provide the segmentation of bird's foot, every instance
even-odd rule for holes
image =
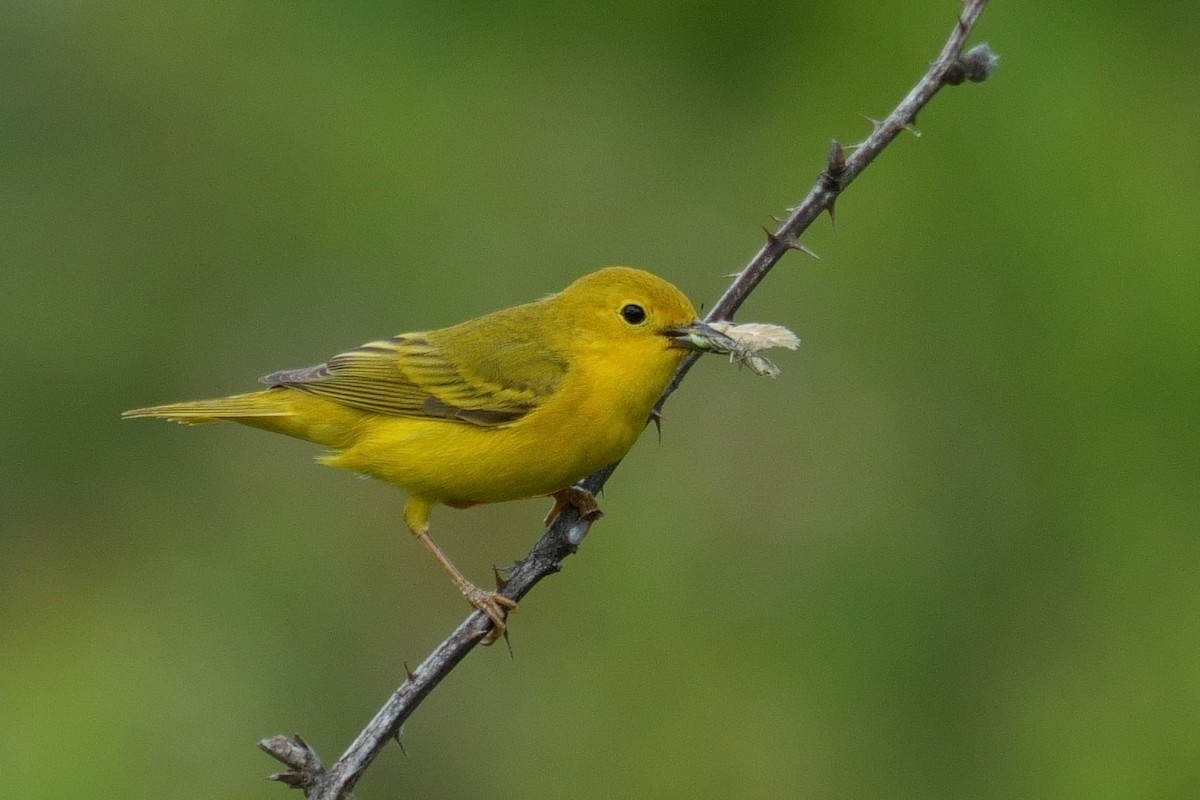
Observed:
[[[554,498],[554,504],[544,519],[544,525],[548,527],[563,509],[569,505],[575,507],[578,511],[580,518],[590,520],[598,518],[603,514],[593,493],[577,486],[571,486],[549,495]]]
[[[506,631],[506,618],[508,613],[517,608],[517,603],[509,598],[497,592],[488,592],[470,583],[466,583],[461,588],[462,593],[469,603],[487,616],[492,623],[492,627],[481,643],[485,645],[493,645]]]

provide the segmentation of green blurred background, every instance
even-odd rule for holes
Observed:
[[[307,365],[373,337],[445,324],[542,295],[605,263],[643,264],[708,304],[763,240],[759,226],[808,191],[832,137],[854,142],[910,88],[949,33],[956,1],[867,3],[621,3],[580,7],[543,3],[8,3],[0,24],[0,286],[3,533],[0,543],[0,757],[7,797],[285,798],[256,740],[298,730],[332,761],[403,677],[465,614],[464,603],[404,531],[395,489],[311,464],[313,446],[233,426],[196,429],[117,419],[125,407],[244,391],[269,370]],[[992,81],[946,90],[839,202],[836,231],[823,219],[804,239],[823,259],[790,255],[746,305],[740,319],[788,324],[805,340],[772,382],[710,358],[671,401],[661,445],[646,435],[607,488],[604,519],[566,569],[527,598],[513,621],[513,660],[501,646],[472,654],[407,724],[408,759],[390,747],[359,784],[360,797],[1128,798],[1200,796],[1200,278],[1197,11],[1185,3],[994,3],[977,31],[1003,58]],[[476,580],[522,553],[537,535],[545,501],[436,513],[438,539]]]

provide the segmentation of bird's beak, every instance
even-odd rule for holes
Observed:
[[[664,329],[661,333],[670,340],[671,346],[703,352],[713,352],[728,353],[737,347],[736,342],[724,334],[719,332],[701,320],[696,320],[685,326]]]

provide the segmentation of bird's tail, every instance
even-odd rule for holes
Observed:
[[[274,387],[260,391],[214,399],[177,403],[129,410],[123,413],[122,418],[155,417],[190,425],[224,421],[229,421],[282,434],[338,449],[347,447],[357,435],[364,412],[343,406],[329,400],[284,387]]]
[[[287,403],[282,402],[277,390],[269,389],[261,391],[215,399],[185,402],[134,409],[123,412],[121,418],[142,418],[146,417],[161,418],[184,424],[200,424],[226,420],[251,423],[256,419],[289,416],[292,412]]]

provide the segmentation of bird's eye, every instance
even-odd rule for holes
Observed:
[[[643,322],[646,317],[646,312],[641,306],[634,304],[626,304],[620,311],[621,316],[626,322],[632,325],[637,325]]]

